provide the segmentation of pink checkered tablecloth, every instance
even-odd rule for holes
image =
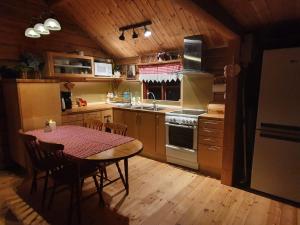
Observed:
[[[54,130],[50,132],[46,132],[42,129],[34,130],[26,132],[26,133],[34,136],[38,139],[47,142],[62,144],[64,145],[64,152],[75,157],[82,159],[101,152],[131,141],[135,139],[129,137],[125,137],[120,135],[104,132],[83,127],[77,126],[67,125],[69,126],[59,126]]]

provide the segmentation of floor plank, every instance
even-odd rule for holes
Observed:
[[[120,215],[124,218],[128,218],[121,224],[139,225],[137,224],[150,225],[206,225],[211,224],[215,225],[219,224],[242,225],[300,225],[300,209],[292,206],[234,188],[222,185],[219,180],[203,176],[199,174],[170,165],[145,158],[137,156],[129,160],[129,170],[130,194],[125,196],[123,184],[119,181],[105,188],[105,200],[108,205],[106,209],[116,213],[110,215]],[[11,173],[4,172],[0,172],[0,224],[5,222],[4,198],[10,204],[12,208],[15,206],[15,212],[20,220],[27,224],[37,224],[44,220],[24,202],[14,194],[14,189],[20,182],[21,178]],[[117,171],[115,165],[108,166],[108,177],[117,177]],[[94,189],[93,180],[87,180],[84,184],[84,192],[90,191]],[[88,222],[85,224],[99,224],[94,222]],[[104,212],[99,209],[99,213]],[[123,165],[121,167],[123,171]]]

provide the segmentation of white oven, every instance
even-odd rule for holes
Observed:
[[[172,113],[167,113],[165,121],[166,131],[166,151],[167,161],[171,163],[176,164],[194,169],[198,169],[197,154],[198,115],[181,115],[177,114],[170,112]],[[192,111],[195,113],[201,113],[204,111]]]
[[[112,64],[108,63],[95,62],[94,64],[95,70],[95,76],[104,76],[111,77],[112,75]]]

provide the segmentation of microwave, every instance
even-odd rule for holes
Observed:
[[[95,70],[95,76],[106,76],[111,77],[113,75],[112,72],[112,64],[99,62],[95,62],[94,64]]]

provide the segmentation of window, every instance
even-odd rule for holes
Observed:
[[[180,89],[181,85],[179,80],[174,81],[173,79],[172,81],[168,81],[156,82],[158,81],[143,82],[143,88],[144,92],[143,94],[144,99],[153,99],[152,95],[147,96],[147,92],[152,92],[157,100],[161,100],[178,101],[180,100]]]

